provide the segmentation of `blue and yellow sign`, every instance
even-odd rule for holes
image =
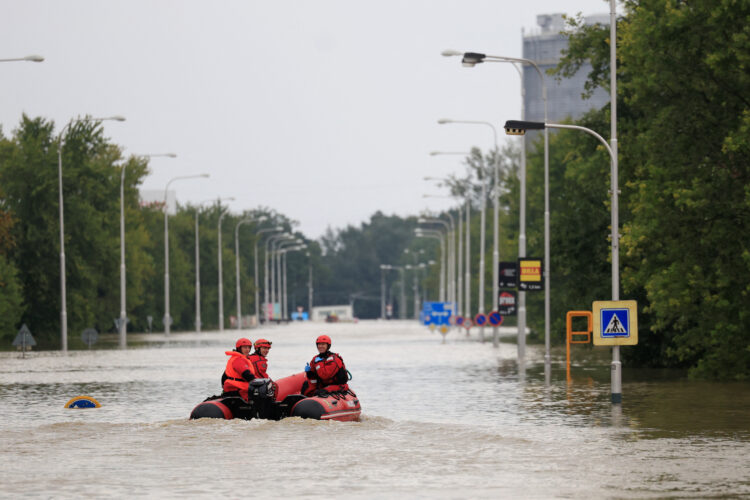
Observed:
[[[637,314],[637,302],[633,300],[624,300],[620,301],[595,301],[592,306],[593,320],[593,344],[599,346],[630,345],[636,345],[638,341]]]

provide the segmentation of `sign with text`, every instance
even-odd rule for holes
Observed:
[[[542,258],[518,258],[518,267],[519,271],[518,276],[518,290],[523,291],[540,291],[544,290],[544,284]]]
[[[422,317],[425,325],[449,325],[452,312],[452,304],[448,302],[424,302],[423,305]]]
[[[517,275],[518,266],[517,262],[499,262],[498,284],[499,288],[516,288],[518,280]]]
[[[499,313],[503,316],[515,316],[517,313],[517,291],[501,291],[498,298],[498,302],[497,309]]]

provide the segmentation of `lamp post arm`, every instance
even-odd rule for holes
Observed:
[[[545,127],[552,128],[567,129],[580,130],[585,132],[593,136],[598,139],[601,144],[604,145],[610,157],[611,162],[614,163],[615,159],[614,153],[609,143],[600,135],[596,132],[588,128],[576,125],[563,124],[549,123],[545,123]]]

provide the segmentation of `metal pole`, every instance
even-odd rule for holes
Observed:
[[[196,310],[195,317],[195,322],[196,334],[201,332],[200,298],[200,262],[199,239],[199,207],[196,207],[195,220],[195,270],[195,306]]]
[[[611,239],[612,267],[612,300],[619,300],[619,224],[618,157],[617,120],[616,37],[616,0],[610,0],[610,51],[611,127],[611,148],[612,152],[611,167],[611,219],[612,235]],[[611,391],[612,404],[620,404],[622,400],[622,369],[620,359],[619,346],[613,346],[613,351]]]
[[[386,293],[385,286],[385,270],[381,265],[381,319],[385,320],[385,291]]]
[[[221,226],[223,217],[228,213],[229,207],[223,211],[220,212],[218,223],[218,313],[219,331],[223,333],[224,327],[223,291],[223,277],[222,252],[223,249],[222,244],[222,235]],[[220,205],[218,210],[221,210]]]
[[[243,219],[236,224],[235,231],[235,244],[236,266],[236,294],[237,326],[237,330],[241,330],[242,326],[241,302],[240,272],[239,242],[239,228],[243,223],[252,221],[252,219]]]
[[[124,183],[126,167],[124,163],[121,170],[120,201],[120,254],[121,259],[120,270],[120,309],[119,340],[119,347],[124,350],[127,344],[126,341],[126,273],[125,250],[125,228],[124,205]]]
[[[464,285],[465,289],[465,294],[464,315],[468,318],[471,314],[471,292],[470,288],[471,284],[471,253],[470,249],[471,237],[471,232],[470,213],[471,205],[470,198],[467,197],[466,204],[466,244],[465,267],[465,281]]]
[[[165,244],[164,246],[165,252],[164,294],[165,310],[163,319],[166,336],[170,335],[171,320],[170,311],[169,278],[169,252],[168,229],[168,207],[167,202],[168,188],[170,181],[165,189],[164,208],[164,232]]]
[[[462,208],[459,204],[458,211],[458,226],[457,241],[458,245],[457,262],[457,315],[461,315],[463,300],[463,263],[462,258],[463,250],[462,252],[463,244],[462,242],[463,238],[463,231]]]
[[[308,316],[311,321],[312,319],[313,297],[313,278],[312,259],[312,255],[308,253],[309,261],[309,270],[308,293]]]
[[[68,342],[67,339],[67,317],[66,294],[66,277],[65,254],[64,229],[64,216],[62,170],[62,161],[61,157],[63,133],[73,122],[69,122],[60,132],[58,140],[58,166],[59,188],[59,214],[60,236],[60,272],[61,294],[61,344],[62,352],[66,354]]]
[[[283,272],[283,286],[282,290],[283,294],[282,296],[283,298],[282,302],[283,306],[281,315],[283,320],[288,320],[289,318],[287,306],[288,306],[287,301],[287,250],[285,249],[280,256],[282,260]]]
[[[400,292],[400,305],[399,318],[402,320],[406,318],[406,311],[405,286],[405,269],[402,267],[397,268],[399,269],[401,275]]]
[[[526,257],[526,140],[522,139],[522,150],[520,170],[519,174],[520,180],[519,227],[518,256],[521,258]],[[518,291],[517,357],[521,365],[525,359],[526,331],[526,291]],[[522,120],[525,120],[525,88],[522,71],[515,63],[514,65],[521,78],[521,114]]]

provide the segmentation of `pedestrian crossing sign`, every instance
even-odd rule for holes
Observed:
[[[624,300],[622,301],[595,301],[592,306],[593,318],[593,345],[636,345],[638,340],[637,319],[637,303],[633,300]]]

